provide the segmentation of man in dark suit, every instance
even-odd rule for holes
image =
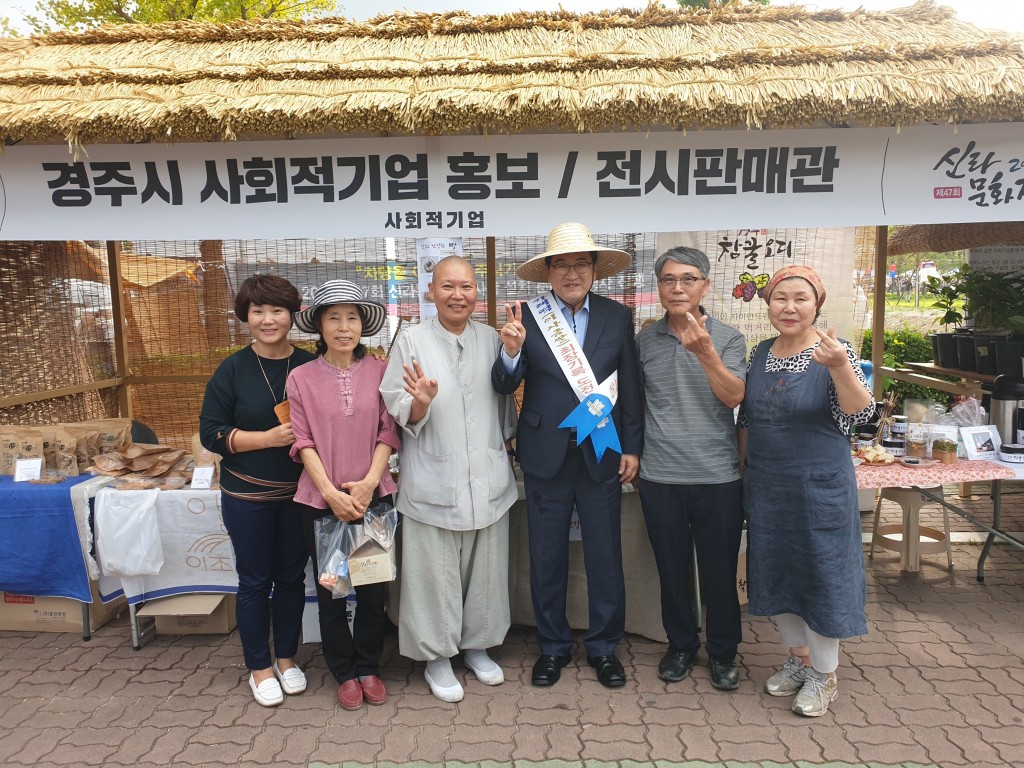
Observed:
[[[583,637],[588,663],[596,669],[599,681],[608,688],[625,685],[625,672],[614,651],[624,632],[625,598],[621,550],[621,484],[636,479],[643,439],[643,407],[631,311],[624,305],[590,292],[593,282],[616,273],[629,264],[629,255],[618,249],[598,248],[584,225],[567,222],[550,231],[545,252],[526,261],[516,270],[519,278],[552,285],[548,297],[506,307],[507,321],[501,330],[503,348],[492,370],[492,383],[497,393],[510,394],[525,380],[524,396],[517,434],[517,456],[524,475],[529,528],[531,591],[541,656],[533,667],[532,684],[547,687],[558,681],[562,667],[569,663],[573,637],[565,614],[568,577],[568,532],[574,506],[579,513],[589,597],[589,626]],[[559,426],[589,392],[611,395],[611,422],[587,435],[585,430]],[[595,450],[594,436],[614,428],[621,449]],[[542,326],[561,341],[549,340],[536,317],[545,311],[540,305],[550,308]]]

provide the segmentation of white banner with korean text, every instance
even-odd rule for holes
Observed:
[[[783,131],[731,131],[332,139],[182,144],[96,145],[71,155],[64,145],[7,147],[0,156],[0,239],[172,239],[410,237],[539,234],[568,219],[587,222],[595,232],[706,230],[734,227],[797,227],[1024,220],[1024,126],[1018,123],[883,129],[810,129]]]
[[[709,290],[702,303],[711,316],[744,333],[749,347],[777,333],[768,321],[767,306],[762,297],[762,290],[773,273],[783,266],[795,263],[811,266],[820,275],[826,291],[826,300],[816,325],[823,329],[834,327],[838,337],[851,341],[857,351],[860,331],[867,307],[867,297],[853,279],[856,248],[854,228],[802,228],[798,229],[727,230],[694,232],[658,233],[657,254],[680,245],[698,248],[708,255],[711,265]]]
[[[1024,269],[1024,246],[984,246],[968,249],[967,260],[972,268],[984,270],[990,272],[1003,273],[1014,272]]]

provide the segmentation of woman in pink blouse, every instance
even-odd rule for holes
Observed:
[[[383,305],[365,300],[360,289],[348,280],[330,280],[315,291],[310,307],[295,314],[295,326],[304,332],[320,334],[316,349],[320,357],[294,371],[287,382],[294,439],[290,455],[304,466],[294,500],[302,506],[305,543],[315,562],[314,520],[332,514],[344,521],[359,520],[373,501],[393,495],[397,488],[387,468],[389,456],[400,446],[395,423],[387,411],[378,390],[387,364],[367,354],[359,338],[378,333],[386,320]],[[357,608],[352,632],[348,628],[345,599],[334,599],[330,591],[317,584],[323,658],[338,684],[337,698],[344,709],[358,710],[364,702],[375,705],[382,704],[388,695],[379,674],[379,661],[382,653],[387,582],[356,586]]]

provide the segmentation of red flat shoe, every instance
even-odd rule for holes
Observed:
[[[360,683],[365,701],[371,705],[379,705],[384,703],[387,698],[387,692],[383,682],[379,676],[374,675],[370,675],[361,680]]]
[[[351,711],[361,709],[363,702],[363,690],[357,679],[351,679],[341,683],[338,687],[337,696],[339,703],[344,709]]]

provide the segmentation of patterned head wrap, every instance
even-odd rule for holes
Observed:
[[[766,303],[770,301],[770,297],[777,284],[783,280],[795,277],[801,278],[810,283],[816,293],[817,298],[816,307],[820,310],[826,298],[826,292],[823,284],[818,274],[809,265],[793,264],[781,268],[775,272],[763,290],[763,297]]]

